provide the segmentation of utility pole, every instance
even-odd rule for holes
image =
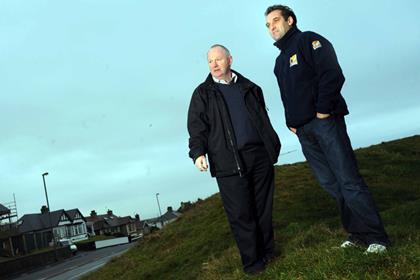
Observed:
[[[46,176],[50,173],[46,172],[42,174],[44,189],[47,203],[48,213],[49,224],[49,228],[51,231],[52,238],[53,242],[54,252],[54,256],[56,261],[58,260],[57,256],[56,247],[56,243],[54,234],[52,225],[51,216],[51,212],[48,197],[46,185],[45,176]]]
[[[162,229],[163,227],[162,215],[159,201],[158,195],[159,197],[159,193],[156,193],[156,198],[159,210],[159,214],[160,214],[159,218],[161,225]]]

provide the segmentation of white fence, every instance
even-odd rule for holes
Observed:
[[[119,237],[121,238],[107,239],[108,240],[95,241],[95,248],[98,249],[106,247],[118,245],[130,243],[128,237]]]

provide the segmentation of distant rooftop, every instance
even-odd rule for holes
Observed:
[[[10,214],[11,210],[10,212],[10,209],[1,204],[0,205],[0,216],[8,214]]]

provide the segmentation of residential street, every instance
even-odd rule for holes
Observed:
[[[110,259],[119,255],[125,252],[131,247],[135,246],[136,242],[127,244],[105,248],[93,251],[85,252],[79,252],[73,257],[57,264],[53,264],[44,268],[17,276],[8,279],[25,280],[42,280],[46,279],[53,280],[76,280],[87,274],[96,270],[107,263]]]

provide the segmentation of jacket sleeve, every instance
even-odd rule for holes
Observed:
[[[188,117],[187,124],[189,135],[189,156],[194,162],[198,157],[207,153],[208,133],[209,127],[206,115],[206,104],[201,95],[199,89],[196,89],[193,94],[191,99],[189,108],[188,113]]]
[[[264,98],[262,89],[258,86],[256,86],[256,88],[255,92],[256,92],[255,96],[258,102],[262,108],[267,117],[268,115],[268,111]]]
[[[316,104],[316,112],[327,114],[332,112],[339,99],[342,86],[343,86],[345,79],[338,61],[336,54],[332,45],[327,39],[318,34],[311,32],[307,32],[303,39],[300,43],[304,45],[302,47],[305,60],[312,65],[317,75],[318,81],[318,88],[317,90],[318,94]]]

